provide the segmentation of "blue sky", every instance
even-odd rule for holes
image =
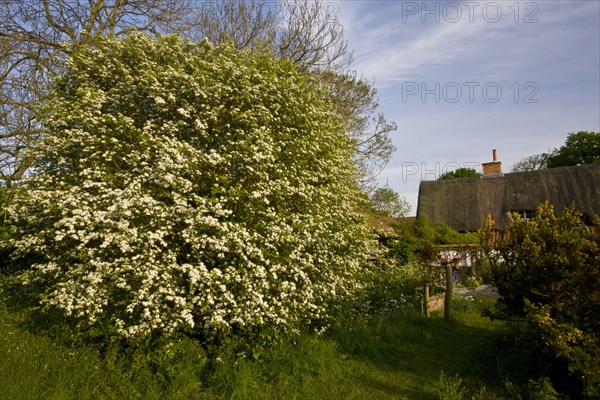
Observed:
[[[496,149],[505,173],[523,157],[544,152],[563,144],[568,133],[584,130],[600,132],[600,0],[482,1],[400,1],[337,0],[329,2],[344,30],[355,59],[352,67],[374,82],[380,98],[380,112],[399,125],[392,138],[397,150],[379,179],[407,198],[413,207],[411,214],[415,214],[419,183],[422,179],[433,180],[441,173],[462,166],[470,166],[481,171],[480,163],[491,161],[492,149]]]

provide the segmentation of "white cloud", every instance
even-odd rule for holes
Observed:
[[[582,130],[600,131],[600,1],[519,1],[519,23],[514,22],[514,2],[488,2],[480,0],[478,4],[495,3],[501,5],[504,17],[498,23],[489,23],[481,14],[475,13],[473,23],[466,17],[455,23],[443,21],[421,23],[418,15],[403,21],[403,4],[420,4],[424,2],[380,1],[339,1],[339,20],[344,25],[350,48],[355,50],[354,68],[376,83],[381,98],[380,105],[387,118],[398,123],[399,131],[393,136],[397,150],[387,169],[381,175],[382,184],[386,180],[399,193],[415,197],[408,199],[416,206],[419,178],[407,175],[407,163],[417,163],[486,162],[491,156],[491,148],[497,148],[505,171],[521,158],[563,145],[567,133]],[[480,83],[478,90],[486,83],[495,82],[503,88],[502,99],[496,103],[487,102],[478,91],[474,102],[469,102],[465,97],[453,105],[443,98],[436,104],[434,95],[426,95],[425,102],[419,94],[403,102],[403,82],[424,83],[429,90],[439,81],[442,88],[445,83],[474,81]],[[531,93],[523,86],[530,81],[537,85],[536,103],[524,103],[524,96]],[[526,24],[522,21],[528,15],[539,22]],[[431,10],[436,2],[427,2]],[[442,7],[449,2],[437,2]]]

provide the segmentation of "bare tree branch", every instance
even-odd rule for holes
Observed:
[[[304,73],[318,74],[322,84],[326,85],[334,99],[336,111],[347,123],[348,134],[356,142],[356,158],[364,182],[372,181],[389,159],[394,148],[388,135],[396,129],[395,124],[386,122],[382,115],[373,116],[378,106],[376,92],[372,84],[348,70],[353,58],[344,38],[342,25],[338,22],[331,2],[315,0],[30,0],[0,0],[0,177],[6,182],[20,180],[28,166],[26,151],[42,134],[41,128],[35,124],[38,102],[45,96],[48,85],[52,78],[62,74],[66,57],[81,44],[87,43],[90,37],[96,34],[122,36],[134,31],[142,31],[153,35],[173,33],[195,40],[206,38],[216,45],[230,40],[237,48],[272,52],[278,57],[292,59]]]
[[[50,79],[62,73],[66,56],[77,46],[87,41],[90,36],[95,34],[120,35],[136,29],[153,33],[182,31],[196,3],[191,0],[26,0],[17,1],[0,0],[0,176],[6,185],[22,178],[29,165],[25,150],[40,137],[41,129],[36,124],[37,102],[45,95]]]

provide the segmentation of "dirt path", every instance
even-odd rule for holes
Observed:
[[[453,295],[466,296],[478,297],[491,298],[498,298],[498,294],[497,289],[493,287],[488,285],[482,285],[474,289],[470,289],[466,287],[453,288]],[[436,295],[430,297],[428,305],[429,312],[434,312],[440,310],[444,308],[444,293]]]

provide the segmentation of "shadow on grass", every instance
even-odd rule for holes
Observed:
[[[387,377],[379,377],[368,375],[361,375],[354,378],[359,386],[369,389],[369,398],[376,399],[400,399],[423,400],[431,400],[438,399],[433,387],[412,387],[408,386],[403,382],[393,382]]]
[[[484,362],[483,354],[494,354],[496,343],[504,332],[502,325],[485,319],[473,311],[467,313],[457,313],[455,319],[445,320],[439,317],[425,318],[418,315],[398,316],[386,319],[381,318],[368,321],[358,321],[346,326],[336,326],[330,334],[331,339],[338,343],[339,351],[358,360],[365,360],[373,367],[357,378],[365,384],[387,393],[394,393],[412,399],[431,399],[436,398],[435,384],[443,371],[447,376],[458,375],[473,392],[484,386],[489,387],[497,385],[503,380],[499,379],[496,370],[483,363],[491,362],[487,356]]]

